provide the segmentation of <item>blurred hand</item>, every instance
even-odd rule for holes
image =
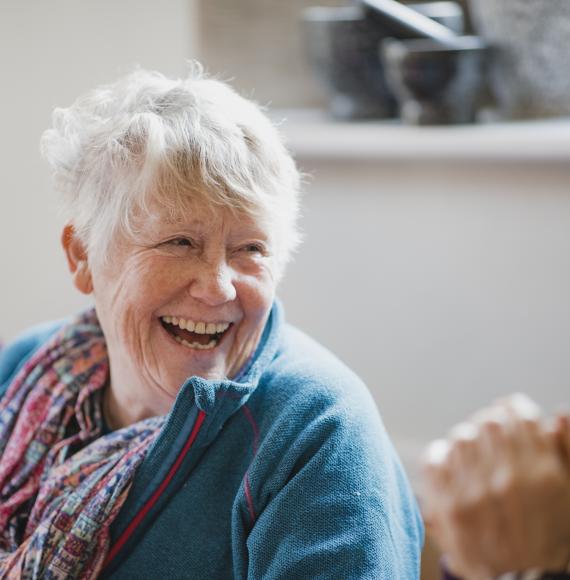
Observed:
[[[455,427],[447,440],[434,441],[427,449],[423,463],[422,508],[427,526],[447,558],[447,565],[452,573],[469,580],[487,580],[508,572],[534,569],[554,571],[564,569],[570,558],[570,420],[567,416],[559,417],[554,425],[547,426],[540,416],[540,409],[525,395],[513,395],[476,414],[470,420]]]

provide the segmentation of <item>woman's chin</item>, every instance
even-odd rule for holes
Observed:
[[[222,379],[226,377],[226,360],[232,337],[227,336],[216,344],[208,348],[194,347],[177,339],[161,326],[160,331],[160,339],[161,347],[158,351],[163,353],[164,358],[168,363],[167,374],[171,375],[175,367],[180,370],[174,373],[176,377],[172,382],[178,382],[177,392],[187,379],[194,375],[209,380]]]

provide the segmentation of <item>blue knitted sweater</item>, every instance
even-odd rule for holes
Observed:
[[[416,503],[401,466],[366,387],[337,358],[304,334],[283,322],[281,307],[275,304],[253,360],[237,380],[207,381],[193,376],[184,383],[160,435],[138,471],[128,498],[112,527],[112,557],[102,577],[121,579],[285,579],[367,579],[412,580],[418,578],[423,529]],[[59,322],[33,329],[0,352],[0,396],[28,357],[63,323]]]

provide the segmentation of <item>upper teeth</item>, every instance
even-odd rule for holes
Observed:
[[[174,316],[165,316],[161,319],[167,323],[177,326],[182,329],[199,334],[215,334],[224,332],[231,324],[227,322],[222,322],[216,323],[199,321],[197,322]]]

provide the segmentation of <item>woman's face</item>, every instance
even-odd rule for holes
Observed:
[[[140,233],[135,240],[122,237],[113,244],[107,266],[90,264],[89,271],[97,313],[106,339],[111,365],[111,384],[115,392],[123,391],[122,400],[128,399],[132,405],[142,404],[150,408],[143,414],[167,412],[183,382],[192,375],[213,379],[235,376],[253,352],[260,338],[275,295],[273,243],[267,223],[244,215],[236,216],[224,210],[195,207],[181,218],[174,220],[157,205],[152,216],[140,220],[137,229]]]

